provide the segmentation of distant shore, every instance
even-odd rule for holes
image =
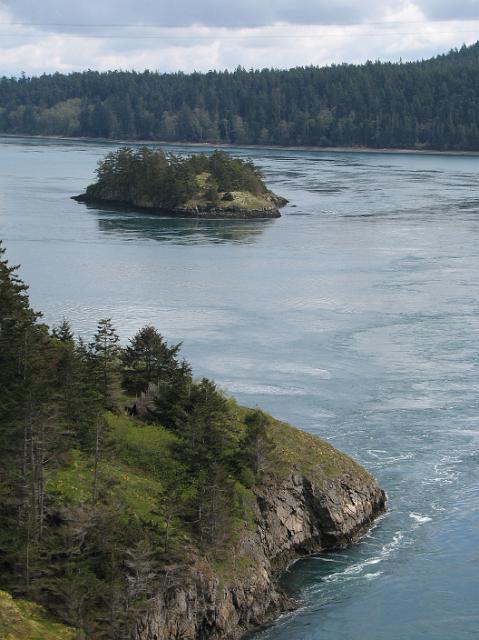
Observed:
[[[479,156],[479,151],[461,150],[445,150],[400,148],[346,147],[297,146],[246,144],[199,142],[171,141],[144,139],[119,139],[84,137],[75,137],[47,135],[29,135],[0,133],[0,138],[17,139],[55,140],[62,141],[106,143],[124,145],[151,145],[208,148],[258,149],[284,151],[307,151],[333,153],[403,154],[453,156]]]

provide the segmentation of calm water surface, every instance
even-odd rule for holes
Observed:
[[[252,157],[263,170],[270,187],[291,200],[281,219],[269,221],[194,221],[90,208],[68,199],[90,183],[97,160],[112,146],[98,143],[6,139],[0,140],[0,237],[5,239],[10,261],[22,263],[21,275],[30,285],[32,302],[51,324],[70,317],[76,331],[89,337],[100,317],[111,316],[125,339],[145,323],[154,323],[171,341],[184,341],[184,353],[199,374],[212,377],[242,403],[262,406],[277,416],[324,437],[368,466],[388,493],[390,510],[368,537],[350,549],[299,562],[286,574],[285,585],[302,601],[301,609],[255,637],[259,640],[462,640],[479,637],[479,392],[479,158],[400,155],[237,150],[237,154]]]

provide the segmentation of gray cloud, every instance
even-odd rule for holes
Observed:
[[[0,74],[18,75],[21,70],[35,74],[45,71],[65,71],[89,68],[104,69],[126,68],[139,70],[150,68],[162,71],[182,71],[234,68],[239,64],[248,68],[270,66],[286,68],[297,65],[362,62],[367,59],[406,60],[428,57],[462,44],[474,42],[478,37],[474,29],[479,27],[479,0],[464,0],[454,3],[450,0],[295,0],[243,0],[228,7],[227,0],[138,0],[85,0],[69,4],[62,0],[0,0],[0,20],[4,23],[0,30]],[[150,26],[165,28],[149,30]]]
[[[199,24],[214,27],[221,26],[235,28],[242,27],[263,26],[279,22],[285,22],[291,24],[352,24],[370,20],[380,20],[386,9],[398,9],[407,4],[406,0],[394,0],[386,4],[380,0],[334,0],[244,0],[230,4],[225,0],[178,0],[174,2],[162,0],[139,0],[135,2],[128,0],[104,0],[100,2],[89,0],[76,3],[67,3],[63,0],[43,0],[39,3],[28,0],[4,0],[3,4],[18,21],[38,23],[56,23],[105,24],[120,23],[148,25],[152,23],[167,27],[183,27]]]
[[[459,2],[453,2],[450,0],[421,0],[416,3],[421,7],[427,19],[434,20],[479,20],[479,0],[462,0]]]
[[[456,3],[449,0],[390,0],[386,2],[378,0],[243,0],[229,4],[226,0],[177,0],[173,2],[169,0],[101,0],[85,0],[75,3],[67,3],[63,0],[43,0],[37,3],[30,0],[2,0],[0,5],[7,8],[15,20],[29,23],[100,24],[160,25],[166,27],[185,27],[197,24],[213,27],[224,27],[237,28],[269,25],[278,22],[293,24],[352,24],[381,21],[387,13],[396,12],[407,7],[416,6],[429,20],[462,20],[479,19],[479,0],[462,0]],[[54,30],[63,30],[58,26]]]

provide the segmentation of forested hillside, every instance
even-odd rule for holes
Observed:
[[[384,508],[385,496],[364,469],[323,441],[277,421],[259,410],[244,409],[228,398],[209,379],[194,380],[190,365],[180,357],[180,345],[169,345],[153,326],[143,327],[123,348],[109,318],[101,320],[90,344],[74,338],[67,320],[50,330],[30,307],[26,287],[6,259],[0,242],[0,638],[20,640],[34,637],[50,639],[132,640],[142,638],[205,638],[215,622],[210,611],[223,610],[221,634],[241,623],[246,630],[281,610],[284,600],[275,588],[268,553],[275,554],[274,533],[284,537],[289,560],[296,553],[294,545],[303,553],[353,540]],[[301,474],[308,474],[307,485],[329,505],[327,491],[333,492],[334,524],[326,518],[323,501],[308,518],[327,530],[328,537],[313,531],[309,544],[302,529],[298,541],[286,526],[290,517],[282,505],[286,525],[278,522],[269,534],[269,547],[263,546],[258,533],[261,521],[258,490],[265,506],[283,496],[292,473],[302,488]],[[174,633],[162,617],[158,632],[137,635],[139,622],[154,611],[169,616]],[[191,575],[199,598],[189,617],[175,599],[181,590],[191,593]],[[41,604],[70,628],[58,626],[41,610],[23,599]],[[254,607],[240,596],[241,589],[261,592]],[[202,627],[193,633],[178,630],[178,624]],[[277,513],[270,505],[266,512]]]
[[[50,332],[29,305],[26,288],[4,257],[0,243],[0,522],[0,587],[44,604],[70,625],[92,637],[126,638],[152,593],[174,577],[175,565],[196,547],[199,553],[212,553],[211,560],[228,564],[227,548],[231,551],[242,528],[252,526],[253,487],[274,447],[267,433],[269,418],[259,411],[244,411],[226,398],[209,379],[194,381],[189,364],[179,357],[179,345],[168,345],[154,327],[144,327],[123,349],[109,319],[100,320],[91,345],[75,339],[66,320]],[[150,391],[147,402],[141,394]],[[142,409],[137,398],[143,397]]]
[[[324,68],[309,67],[286,70],[261,70],[183,74],[164,74],[148,71],[142,73],[119,71],[44,75],[40,77],[1,78],[0,83],[0,132],[15,134],[31,134],[218,143],[341,146],[364,146],[376,148],[412,148],[466,150],[479,150],[479,43],[429,60],[411,63],[389,63],[371,62],[361,65],[336,65]]]

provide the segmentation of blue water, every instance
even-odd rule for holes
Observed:
[[[0,236],[5,239],[10,261],[22,263],[21,276],[29,283],[33,305],[44,311],[46,322],[55,323],[68,316],[77,332],[90,337],[99,318],[111,315],[124,340],[145,323],[154,323],[171,341],[184,341],[184,353],[199,374],[212,377],[244,404],[259,405],[279,417],[324,437],[362,462],[378,479],[389,495],[389,512],[366,538],[351,549],[298,562],[285,576],[285,586],[299,599],[301,607],[256,636],[256,640],[462,640],[479,637],[479,375],[479,157],[329,153],[237,149],[235,153],[254,158],[272,189],[291,200],[281,219],[265,221],[208,221],[182,220],[88,208],[69,199],[91,182],[96,162],[112,146],[104,144],[3,138],[0,142]]]

